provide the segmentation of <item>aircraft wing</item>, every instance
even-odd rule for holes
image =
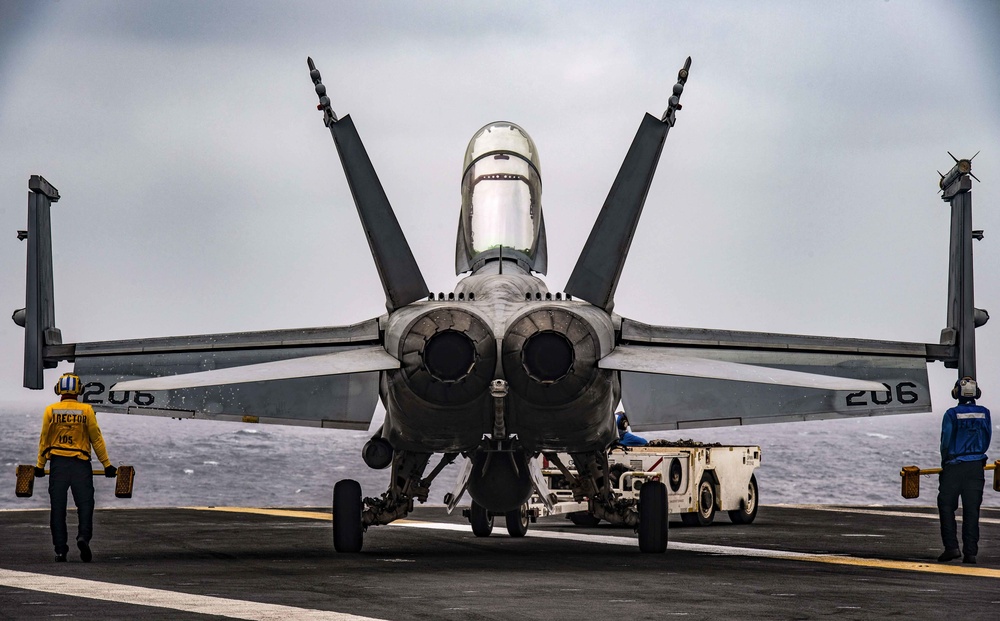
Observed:
[[[378,399],[379,369],[388,368],[390,355],[378,356],[380,348],[378,321],[374,319],[351,326],[82,343],[46,347],[46,358],[74,360],[76,373],[86,382],[81,401],[91,404],[98,411],[146,415],[357,429],[367,429]],[[222,373],[241,375],[240,383],[227,383],[224,377],[208,385],[189,378]]]
[[[696,428],[921,412],[932,410],[926,366],[928,361],[941,358],[940,346],[915,343],[654,326],[623,318],[620,345],[598,365],[620,371],[623,404],[633,428],[638,431]]]

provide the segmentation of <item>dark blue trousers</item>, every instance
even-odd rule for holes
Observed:
[[[67,510],[67,491],[71,489],[77,509],[78,521],[78,531],[77,540],[90,541],[93,533],[94,491],[91,462],[72,457],[52,456],[50,460],[50,472],[48,486],[51,504],[50,523],[53,545],[57,554],[64,554],[68,553],[66,516]]]
[[[976,556],[978,552],[980,506],[982,502],[985,479],[984,469],[985,461],[975,461],[944,465],[939,480],[938,506],[940,518],[942,540],[946,549],[959,549],[955,514],[960,497],[962,502],[962,536],[963,542],[962,551],[967,556]]]

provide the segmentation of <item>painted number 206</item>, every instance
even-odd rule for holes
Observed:
[[[895,395],[895,400],[902,404],[911,404],[916,402],[919,397],[917,393],[910,389],[916,388],[916,384],[909,382],[900,382],[893,387],[885,383],[886,391],[873,391],[869,392],[865,391],[854,392],[847,395],[846,402],[848,406],[865,406],[869,405],[869,397],[871,405],[887,405],[892,403]]]
[[[107,403],[114,405],[125,405],[130,402],[138,406],[148,407],[153,405],[155,400],[154,395],[146,392],[136,391],[134,393],[130,391],[107,391]],[[84,386],[84,390],[82,394],[82,402],[90,404],[104,404],[105,402],[103,398],[106,388],[104,384],[100,382],[90,382]]]

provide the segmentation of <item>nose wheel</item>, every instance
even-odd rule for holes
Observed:
[[[473,532],[478,537],[488,537],[492,532],[494,519],[484,507],[476,502],[472,500],[469,517]]]
[[[506,525],[509,535],[516,538],[525,536],[528,530],[530,518],[528,511],[528,504],[524,503],[517,509],[505,513],[505,517]]]

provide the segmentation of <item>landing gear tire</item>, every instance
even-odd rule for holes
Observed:
[[[714,483],[710,475],[706,473],[702,477],[697,489],[698,499],[698,510],[693,515],[698,525],[703,526],[709,526],[714,520],[716,509],[716,495]]]
[[[754,474],[752,474],[749,482],[748,489],[747,498],[741,502],[740,509],[729,511],[728,514],[731,521],[736,524],[750,524],[755,520],[759,506],[758,485]]]
[[[507,530],[510,536],[516,538],[525,536],[528,530],[530,519],[528,511],[528,506],[525,502],[520,508],[505,513],[505,518]]]
[[[569,514],[569,519],[574,525],[586,527],[594,527],[598,525],[601,520],[592,514],[587,512],[575,512]]]
[[[492,532],[494,519],[483,506],[472,500],[470,512],[470,521],[473,532],[477,537],[488,537]]]
[[[363,542],[362,507],[362,493],[360,484],[353,480],[341,480],[335,484],[333,496],[333,541],[335,550],[340,553],[355,553],[360,552]]]
[[[666,487],[662,482],[649,481],[640,487],[638,537],[640,551],[644,553],[662,553],[666,551],[668,540],[668,503]]]

